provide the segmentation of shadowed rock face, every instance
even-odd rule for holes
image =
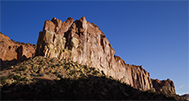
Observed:
[[[169,79],[165,80],[161,80],[161,81],[157,79],[154,80],[153,78],[152,81],[153,86],[157,92],[160,92],[168,94],[176,94],[175,89],[175,87],[173,81],[172,81]]]
[[[4,35],[5,34],[0,33],[0,53],[1,65],[0,67],[5,68],[3,67],[11,66],[9,65],[14,64],[20,61],[23,61],[28,58],[36,56],[35,55],[35,45],[29,44],[30,43],[26,44],[17,42],[10,40],[10,38],[9,37]]]
[[[183,97],[189,101],[189,94],[186,94],[182,95],[182,97]]]
[[[83,65],[87,65],[91,67],[95,67],[98,68],[106,74],[106,75],[111,76],[124,82],[130,85],[135,88],[143,90],[148,90],[153,88],[150,76],[150,74],[148,73],[140,66],[126,64],[124,60],[123,60],[119,57],[114,55],[115,52],[108,40],[104,34],[97,26],[92,23],[87,22],[85,17],[80,18],[82,19],[76,20],[75,21],[71,18],[68,18],[65,23],[60,20],[55,18],[54,17],[51,21],[47,20],[44,25],[43,31],[39,32],[39,36],[37,44],[36,54],[37,56],[41,56],[50,57],[48,58],[56,57],[60,59],[64,59],[73,61]]]

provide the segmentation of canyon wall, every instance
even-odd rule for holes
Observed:
[[[54,18],[50,21],[51,20],[46,20],[44,26],[43,31],[39,32],[39,35],[37,43],[36,56],[40,55],[41,56],[50,57],[48,58],[56,57],[60,59],[64,59],[69,60],[76,62],[80,64],[86,65],[91,67],[95,67],[99,69],[105,73],[106,75],[111,76],[124,82],[130,85],[135,88],[143,90],[148,90],[153,89],[153,86],[151,81],[150,74],[140,66],[126,64],[124,60],[123,61],[120,57],[113,55],[116,53],[115,52],[108,40],[102,31],[95,24],[91,23],[88,22],[85,17],[83,17],[79,20],[75,20],[69,17],[65,22],[62,22],[61,20]]]
[[[29,43],[25,44],[24,43],[16,42],[12,40],[7,36],[1,33],[0,34],[0,61],[1,59],[0,64],[1,69],[5,67],[6,67],[16,64],[18,62],[24,61],[25,60],[31,57],[34,57],[35,56],[35,52],[36,48],[35,50],[36,45],[30,44]]]

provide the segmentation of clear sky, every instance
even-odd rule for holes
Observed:
[[[169,78],[174,81],[175,86],[177,94],[189,93],[189,88],[188,49],[188,6],[189,4],[187,0],[178,0],[170,1],[172,0],[163,1],[165,0],[158,1],[146,0],[142,1],[138,0],[130,1],[131,0],[113,1],[94,1],[60,1],[62,0],[54,1],[49,0],[47,1],[22,1],[11,1],[1,0],[0,3],[1,10],[0,21],[1,27],[0,31],[12,39],[16,41],[36,44],[38,37],[38,32],[42,30],[45,20],[50,20],[55,17],[64,21],[69,17],[71,17],[76,20],[81,18],[82,16],[86,17],[87,21],[95,23],[104,33],[110,42],[115,51],[115,54],[121,57],[127,64],[143,65],[143,68],[151,74],[151,78],[155,79],[157,78],[161,80]]]

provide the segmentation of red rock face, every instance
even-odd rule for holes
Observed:
[[[12,41],[9,37],[4,35],[5,34],[0,33],[0,54],[1,64],[1,68],[3,68],[12,65],[10,64],[14,64],[18,62],[19,61],[23,61],[28,58],[36,56],[35,55],[35,45],[32,45],[28,43],[29,44],[24,44]]]
[[[44,25],[43,31],[39,32],[39,36],[38,40],[37,45],[36,55],[39,55],[47,57],[56,57],[60,59],[65,59],[70,60],[76,62],[80,64],[87,65],[91,67],[95,67],[98,68],[103,71],[106,75],[111,76],[120,80],[132,86],[133,87],[143,90],[148,90],[153,88],[150,76],[150,74],[148,73],[140,66],[126,64],[120,57],[114,55],[115,52],[108,40],[104,34],[97,26],[92,23],[87,22],[85,17],[80,18],[82,19],[76,20],[75,21],[71,18],[68,18],[66,22],[62,22],[62,21],[55,18],[54,17],[51,21],[47,20]]]
[[[171,94],[171,93],[176,94],[175,89],[175,87],[173,81],[170,80],[170,79],[159,81],[161,80],[155,79],[156,80],[152,79],[152,83],[154,88],[155,88],[157,92],[161,92]]]

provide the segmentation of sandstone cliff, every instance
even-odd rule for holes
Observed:
[[[29,44],[27,44],[16,42],[12,40],[7,36],[3,35],[5,34],[0,33],[0,59],[1,61],[0,65],[1,69],[3,68],[17,63],[17,62],[26,60],[27,58],[34,57],[35,55],[35,47],[37,46],[27,43]]]
[[[172,81],[169,79],[165,80],[161,80],[161,81],[157,79],[154,80],[153,78],[152,81],[153,86],[157,92],[159,92],[169,94],[176,94],[175,89],[175,87],[173,81]]]
[[[60,59],[64,59],[69,60],[76,62],[80,64],[87,65],[91,67],[95,67],[99,69],[105,73],[106,75],[111,76],[124,82],[130,85],[135,88],[143,90],[149,90],[153,88],[152,82],[151,81],[150,74],[140,66],[126,64],[120,57],[114,55],[115,52],[108,40],[104,34],[97,26],[92,23],[87,22],[86,18],[82,17],[81,19],[73,21],[75,20],[71,18],[69,18],[64,22],[58,19],[54,18],[50,21],[51,20],[46,20],[44,26],[43,31],[39,32],[39,37],[37,43],[36,55],[39,56],[43,56],[51,58],[52,57],[56,57]]]

